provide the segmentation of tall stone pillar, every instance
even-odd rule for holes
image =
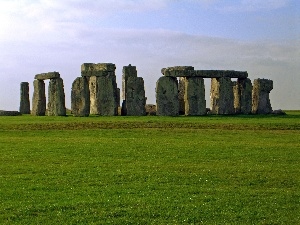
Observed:
[[[205,92],[204,79],[200,77],[189,77],[185,78],[185,92],[184,96],[185,108],[185,115],[195,116],[198,115],[205,115],[206,113],[206,107]]]
[[[20,106],[19,110],[21,114],[30,114],[30,108],[29,91],[29,83],[27,82],[21,82],[20,87]]]
[[[79,77],[74,80],[74,81],[72,85],[71,96],[71,108],[73,116],[89,116],[90,110],[90,93],[89,89],[88,80],[86,77]]]
[[[135,66],[131,66],[131,64],[128,65],[123,67],[122,84],[122,95],[123,99],[122,108],[122,115],[133,116],[141,116],[146,115],[146,108],[145,110],[146,102],[145,91],[143,78],[139,77],[137,77],[137,71]]]
[[[156,84],[156,99],[157,115],[162,116],[178,116],[179,114],[179,110],[178,89],[178,82],[176,77],[170,77],[164,76],[159,78]]]
[[[63,79],[61,78],[56,78],[54,79],[50,79],[49,83],[48,92],[48,116],[64,116],[66,115],[65,98],[64,88]]]
[[[212,78],[211,81],[211,94],[210,98],[211,102],[211,113],[214,114],[221,114],[219,115],[226,114],[235,114],[234,105],[233,84],[230,77],[222,77],[220,78]]]
[[[90,114],[100,114],[100,104],[101,104],[98,98],[97,97],[99,90],[99,84],[98,86],[99,81],[99,77],[95,76],[91,76],[93,77],[89,77],[89,82],[90,100]]]
[[[32,109],[31,114],[37,116],[45,116],[46,108],[46,103],[45,88],[45,84],[43,80],[34,80],[33,84],[34,88],[32,104]]]
[[[268,114],[272,112],[272,109],[270,101],[269,96],[270,91],[273,89],[273,82],[272,80],[264,79],[255,79],[254,81],[252,95],[252,113],[255,114]]]
[[[178,90],[179,107],[179,113],[180,115],[184,115],[185,113],[185,94],[186,78],[184,77],[179,77]]]
[[[243,79],[239,78],[234,84],[233,88],[234,94],[234,103],[235,113],[238,114],[250,114],[252,109],[252,84],[250,79],[248,78]]]

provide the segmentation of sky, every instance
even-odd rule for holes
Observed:
[[[55,71],[59,72],[64,81],[66,101],[66,106],[70,109],[71,102],[70,98],[72,82],[81,75],[81,63],[115,63],[117,68],[116,72],[118,87],[122,87],[122,67],[130,64],[137,67],[138,76],[144,78],[148,104],[155,104],[155,84],[161,74],[161,68],[175,66],[192,66],[198,70],[204,69],[248,71],[250,79],[264,78],[273,80],[274,88],[269,95],[273,109],[300,109],[300,0],[294,0],[108,0],[0,0],[0,110],[19,110],[20,98],[20,82],[30,82],[30,99],[32,99],[33,81],[36,74]],[[209,107],[210,80],[205,79],[207,107]]]

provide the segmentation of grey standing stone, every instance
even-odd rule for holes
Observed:
[[[74,81],[72,85],[71,98],[71,106],[72,114],[75,116],[89,116],[90,110],[90,94],[89,90],[88,79],[85,77],[79,77],[74,80]]]
[[[137,78],[135,77],[137,77],[137,73],[136,66],[132,66],[130,63],[128,66],[124,66],[122,72],[122,96],[123,100],[126,100],[127,86],[127,81],[129,77]]]
[[[234,107],[234,103],[233,84],[230,77],[222,77],[220,78],[212,78],[211,81],[211,94],[210,98],[211,102],[211,109],[210,113],[213,114],[221,114],[219,115],[226,114],[234,114],[235,112]]]
[[[63,79],[61,78],[57,78],[55,79],[50,79],[49,83],[48,92],[48,116],[64,116],[66,115],[65,98],[64,88]]]
[[[146,102],[144,85],[144,81],[143,78],[139,77],[135,77],[131,76],[133,77],[128,77],[126,83],[126,91],[125,95],[127,99],[123,101],[123,111],[122,115],[133,116],[142,116],[146,115],[146,107],[145,109]]]
[[[252,113],[255,114],[267,114],[272,113],[272,109],[270,101],[269,96],[270,91],[273,89],[273,82],[272,80],[264,79],[255,79],[254,81],[252,95]]]
[[[185,113],[185,97],[184,99],[185,93],[185,86],[186,78],[184,77],[179,77],[178,91],[179,107],[179,113],[180,115],[184,115]]]
[[[29,83],[27,82],[22,82],[20,85],[20,106],[19,110],[21,114],[30,114],[30,108],[29,91]]]
[[[33,84],[34,88],[32,104],[32,109],[31,114],[37,116],[45,116],[46,108],[46,103],[45,88],[45,84],[43,80],[34,80]]]
[[[156,99],[157,115],[162,116],[178,116],[179,114],[179,110],[178,89],[178,82],[176,77],[172,77],[164,76],[159,78],[156,84]]]
[[[104,116],[114,116],[118,115],[118,111],[117,96],[118,93],[117,88],[116,79],[115,75],[110,75],[108,76],[103,76],[98,78],[97,83],[98,90],[97,91],[97,101],[100,102],[98,109],[98,114]]]
[[[205,90],[204,79],[200,77],[188,77],[190,78],[185,78],[185,92],[184,96],[185,106],[185,115],[195,116],[200,115],[205,115],[206,113],[206,109]]]
[[[89,78],[89,82],[90,100],[90,114],[92,114],[96,115],[100,114],[100,104],[101,104],[98,98],[99,87],[98,83],[99,84],[100,77],[93,76]]]
[[[235,113],[240,114],[250,114],[252,109],[252,84],[250,79],[248,78],[244,79],[237,79],[237,82],[234,82],[233,90],[234,92],[234,103]]]

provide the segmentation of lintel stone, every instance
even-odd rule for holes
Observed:
[[[60,78],[60,74],[59,73],[54,71],[54,72],[43,73],[35,75],[34,79],[35,78],[36,80],[40,80],[55,79]]]
[[[114,72],[116,68],[115,64],[111,63],[96,63],[98,64],[92,63],[83,63],[81,66],[81,75],[84,76],[88,77],[93,76],[105,76],[109,75]]]

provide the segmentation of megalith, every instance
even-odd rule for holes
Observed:
[[[65,98],[64,88],[63,79],[59,77],[60,78],[50,79],[48,89],[48,116],[64,116],[66,115]]]
[[[184,94],[185,110],[185,115],[192,116],[201,115],[205,115],[206,113],[206,109],[205,90],[204,79],[200,77],[186,77],[185,80],[185,90]]]
[[[84,63],[81,67],[81,73],[82,77],[86,77],[89,79],[90,101],[90,113],[99,115],[108,116],[113,116],[118,114],[118,93],[116,80],[115,69],[116,69],[115,64],[109,63],[100,63],[96,64],[92,63]]]
[[[179,113],[180,115],[184,115],[185,113],[185,88],[186,78],[184,77],[179,77],[178,82],[178,92],[179,108]]]
[[[19,112],[22,114],[30,114],[30,108],[29,91],[29,83],[27,82],[21,82],[20,87],[20,105]]]
[[[273,82],[272,80],[264,79],[255,79],[254,81],[252,93],[252,113],[255,114],[268,114],[272,112],[272,109],[270,101],[269,96],[270,91],[273,89]]]
[[[211,91],[210,95],[211,105],[211,113],[214,114],[221,114],[219,115],[226,114],[233,114],[235,113],[234,106],[233,84],[230,77],[223,77],[219,78],[212,78],[211,81]]]
[[[160,77],[156,83],[156,103],[157,111],[156,115],[163,116],[178,116],[179,114],[179,110],[178,89],[178,82],[176,77],[162,76],[164,77]]]
[[[248,78],[238,78],[236,82],[234,82],[233,90],[234,94],[234,105],[235,113],[238,114],[250,114],[252,110],[252,83],[250,79]]]
[[[45,84],[43,80],[34,80],[33,84],[34,88],[32,104],[32,109],[31,114],[37,116],[45,116],[46,108],[46,103],[45,88]]]
[[[89,116],[90,110],[90,93],[89,89],[88,80],[86,77],[77,77],[72,84],[71,97],[71,109],[73,116]]]
[[[137,77],[137,73],[136,66],[132,66],[130,63],[128,66],[124,66],[122,72],[122,95],[123,99],[122,108],[122,115],[133,116],[142,116],[146,115],[146,107],[145,109],[146,101],[144,83],[144,81],[142,77]]]

